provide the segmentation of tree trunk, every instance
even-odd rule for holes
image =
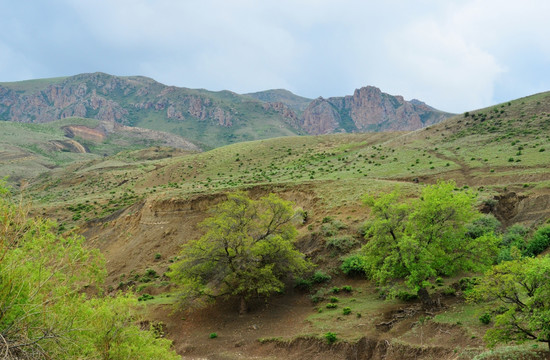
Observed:
[[[240,304],[239,315],[243,315],[247,313],[248,311],[248,306],[246,300],[244,296],[241,296],[240,299]]]
[[[426,310],[431,310],[437,307],[438,307],[438,302],[433,300],[425,287],[418,289],[418,295],[421,301],[423,309]]]

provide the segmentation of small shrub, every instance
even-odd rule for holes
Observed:
[[[353,290],[352,286],[347,285],[343,285],[345,286],[342,286],[341,290],[348,293],[351,293]]]
[[[366,275],[365,271],[367,264],[365,257],[359,254],[354,254],[346,257],[343,261],[341,266],[341,270],[347,275],[352,276],[362,276]]]
[[[483,324],[488,325],[491,321],[491,315],[487,313],[486,313],[479,317],[480,322]]]
[[[162,256],[160,253],[156,253],[154,257],[155,259],[156,260],[160,260]]]
[[[213,332],[214,333],[210,333],[209,336],[210,339],[214,339],[218,337],[217,333]]]
[[[452,287],[448,286],[450,287],[445,287],[443,290],[443,294],[447,296],[452,296],[456,295],[456,289]]]
[[[407,291],[399,291],[398,293],[397,291],[396,297],[400,300],[406,302],[414,301],[414,300],[418,299],[418,295]]]
[[[337,226],[336,228],[332,223],[324,223],[321,227],[321,231],[323,235],[328,237],[330,236],[334,236],[337,234],[338,230]]]
[[[314,294],[310,296],[311,301],[315,304],[325,299],[326,291],[324,288],[321,288]]]
[[[155,270],[153,269],[148,268],[147,270],[146,268],[146,276],[151,277],[158,277],[158,276]]]
[[[339,302],[339,299],[336,297],[331,297],[330,300],[331,303],[335,303]]]
[[[464,277],[459,280],[459,286],[460,290],[465,291],[469,291],[473,289],[476,284],[477,286],[480,282],[479,278],[475,277]]]
[[[337,340],[337,335],[335,333],[331,332],[328,332],[324,334],[324,337],[328,344],[332,344],[336,342]]]
[[[342,252],[346,252],[358,244],[358,241],[354,238],[353,237],[348,235],[343,235],[345,236],[334,236],[330,238],[326,241],[326,247],[329,248],[335,249]]]
[[[541,228],[537,230],[533,236],[529,241],[524,252],[524,256],[537,256],[545,250],[550,246],[550,225]]]
[[[311,279],[312,282],[316,284],[328,282],[331,280],[331,276],[322,271],[316,271],[313,275]]]
[[[330,291],[331,293],[336,294],[340,292],[341,290],[341,288],[337,287],[333,287]]]
[[[338,307],[338,305],[334,303],[328,303],[327,305],[326,303],[326,308],[329,309],[334,309]]]
[[[351,314],[351,308],[349,307],[345,307],[341,310],[343,311],[343,315],[347,315]]]
[[[153,297],[155,296],[153,296],[149,294],[144,294],[139,297],[138,296],[138,301],[147,301],[155,298]]]
[[[313,284],[312,280],[299,277],[295,279],[295,288],[305,291],[309,291],[311,288]]]
[[[441,277],[437,277],[439,278],[436,278],[435,282],[438,286],[442,286],[444,285],[444,281]]]
[[[470,238],[475,239],[482,236],[482,235],[487,234],[493,233],[499,228],[501,224],[494,216],[490,214],[486,214],[481,216],[475,220],[470,223],[466,225],[467,234]]]

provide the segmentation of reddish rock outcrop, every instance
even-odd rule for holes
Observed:
[[[302,126],[309,134],[324,134],[343,130],[348,132],[414,130],[443,120],[452,115],[432,108],[417,100],[408,102],[401,96],[393,96],[382,92],[376,87],[368,86],[356,90],[352,96],[336,97],[325,99],[320,98],[312,102],[305,111],[302,118]]]

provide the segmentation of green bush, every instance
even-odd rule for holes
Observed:
[[[321,226],[321,231],[324,236],[334,236],[337,234],[338,230],[337,226],[336,228],[332,223],[326,223]]]
[[[332,279],[331,276],[322,271],[316,271],[313,275],[311,279],[312,282],[316,284],[329,282]]]
[[[452,296],[456,295],[456,289],[452,287],[448,286],[450,287],[445,287],[442,292],[443,292],[444,295],[448,296]]]
[[[345,286],[342,286],[341,290],[348,293],[351,293],[353,290],[352,286],[347,285],[343,285]]]
[[[491,321],[491,315],[487,313],[486,313],[479,317],[480,322],[483,324],[488,325]]]
[[[337,335],[335,333],[331,332],[328,332],[324,334],[324,338],[325,338],[328,344],[332,344],[337,341]]]
[[[503,236],[501,245],[505,247],[509,247],[514,245],[520,249],[524,248],[526,244],[525,239],[528,233],[528,229],[521,225],[516,224],[509,227],[506,231]]]
[[[550,225],[538,229],[533,236],[529,241],[524,252],[524,256],[531,256],[533,257],[538,255],[548,248],[550,245]]]
[[[318,291],[314,294],[310,296],[311,301],[315,304],[325,299],[326,291],[326,289],[322,288],[318,290],[316,290]]]
[[[488,215],[483,215],[470,223],[466,225],[467,234],[470,238],[475,239],[480,237],[485,234],[489,234],[497,231],[497,230],[501,225],[499,221],[491,214],[486,214]]]
[[[213,332],[214,333],[210,333],[209,336],[210,339],[214,339],[218,337],[217,333]]]
[[[397,292],[396,297],[400,300],[406,302],[414,301],[414,300],[418,299],[418,295],[411,292],[406,291],[402,290]]]
[[[330,291],[331,293],[336,294],[340,292],[341,290],[341,288],[337,287],[333,287]]]
[[[138,296],[138,301],[145,301],[149,300],[154,299],[154,296],[151,295],[146,293],[147,294],[144,294],[139,297]]]
[[[339,302],[339,298],[335,297],[331,297],[330,300],[331,303],[335,303]]]
[[[310,291],[313,284],[312,280],[308,279],[304,279],[304,278],[299,277],[295,279],[295,288],[305,291]]]
[[[326,247],[330,249],[334,249],[343,252],[347,252],[358,244],[357,240],[351,236],[347,235],[341,236],[334,236],[326,240]]]
[[[338,307],[339,306],[335,303],[328,303],[327,305],[326,303],[326,308],[329,309],[334,309]]]
[[[351,314],[351,308],[349,307],[345,307],[341,310],[343,310],[343,315],[347,315]]]
[[[365,276],[366,274],[365,270],[367,266],[367,263],[365,257],[359,254],[353,254],[344,258],[341,266],[341,270],[347,275],[352,276]]]
[[[469,291],[473,289],[474,287],[480,283],[480,279],[476,277],[464,277],[459,280],[459,287],[461,291]]]

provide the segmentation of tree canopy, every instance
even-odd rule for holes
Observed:
[[[170,348],[170,341],[158,338],[154,332],[141,330],[135,324],[137,299],[131,294],[112,297],[95,296],[91,297],[82,293],[87,286],[99,288],[105,276],[104,260],[99,252],[85,247],[83,237],[74,235],[62,236],[57,234],[57,223],[40,218],[32,218],[27,215],[26,208],[12,199],[4,181],[0,181],[0,353],[6,358],[31,359],[106,359],[112,360],[133,358],[148,359],[175,359],[179,358]]]
[[[550,256],[536,258],[523,258],[504,262],[491,268],[482,279],[480,284],[476,287],[473,298],[477,300],[490,301],[496,301],[500,307],[494,321],[494,327],[486,332],[486,340],[492,345],[501,342],[535,340],[547,343],[550,350]]]
[[[184,305],[201,306],[207,301],[226,296],[237,296],[241,298],[241,311],[246,311],[246,302],[250,297],[259,295],[266,296],[283,290],[285,276],[302,274],[312,264],[293,246],[298,233],[293,222],[299,218],[299,213],[293,210],[292,203],[281,199],[272,193],[258,200],[253,200],[243,193],[228,194],[228,200],[216,206],[212,211],[212,216],[200,224],[206,233],[199,239],[193,240],[184,245],[178,262],[173,265],[169,274],[173,281],[181,285],[182,292],[181,297]]]
[[[475,195],[470,191],[457,191],[455,182],[439,182],[434,185],[425,186],[418,199],[404,200],[399,190],[379,195],[366,195],[363,202],[371,208],[372,219],[367,228],[366,236],[369,240],[360,252],[364,257],[365,273],[380,284],[385,284],[392,280],[405,279],[408,286],[412,288],[423,289],[426,281],[435,276],[449,276],[461,271],[477,271],[485,268],[493,263],[499,240],[492,232],[484,232],[473,238],[466,225],[480,215],[475,208]]]

